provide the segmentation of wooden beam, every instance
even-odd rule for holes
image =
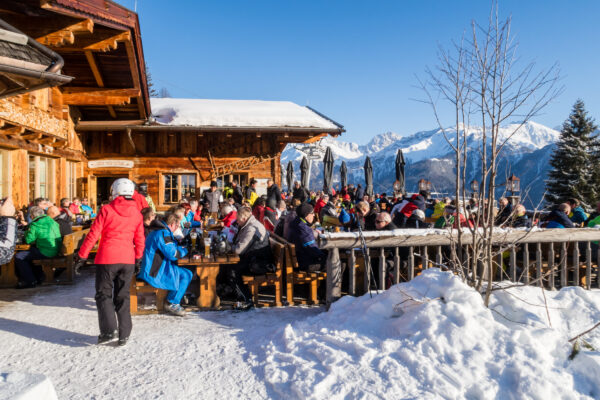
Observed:
[[[100,88],[104,87],[103,79],[96,62],[93,52],[89,50],[84,52],[89,65],[91,69],[97,84]],[[109,105],[108,108],[109,113],[112,118],[116,119],[117,117],[116,113],[113,106]]]
[[[132,41],[128,39],[125,43],[130,69],[131,74],[134,88],[141,88],[140,76],[140,72],[135,52]],[[138,110],[140,118],[144,119],[147,117],[147,113],[143,103],[145,102],[141,93],[137,98]]]
[[[0,135],[5,135],[3,136],[10,135],[20,135],[24,133],[25,132],[25,128],[21,126],[16,126],[14,127],[0,130]]]
[[[25,150],[30,152],[46,154],[61,157],[65,157],[74,160],[83,161],[87,160],[83,152],[64,149],[56,149],[49,146],[42,146],[38,143],[30,143],[24,140],[12,138],[0,135],[0,146],[6,147],[8,148]]]
[[[49,145],[50,145],[56,142],[57,140],[57,138],[52,136],[50,137],[46,137],[39,140],[38,139],[38,143]]]
[[[79,87],[64,87],[63,90],[63,97],[66,95],[74,95],[97,96],[117,96],[136,97],[140,95],[141,91],[138,89],[131,88],[127,88],[117,89],[111,88]]]
[[[130,96],[90,95],[76,94],[63,95],[63,103],[69,105],[116,105],[129,104],[131,100]]]
[[[73,45],[75,41],[75,34],[82,33],[93,33],[94,22],[90,19],[86,19],[79,22],[53,32],[38,38],[36,40],[42,44],[55,47],[67,44]]]
[[[24,134],[23,135],[22,133],[21,138],[28,140],[37,140],[42,138],[43,136],[43,134],[38,132],[29,132]]]
[[[130,31],[126,31],[93,44],[84,47],[83,50],[88,51],[99,51],[104,52],[112,50],[117,50],[119,42],[125,42],[131,40],[131,35]]]
[[[94,77],[98,86],[102,88],[104,87],[104,83],[93,53],[90,51],[85,51],[84,53],[91,69]]]

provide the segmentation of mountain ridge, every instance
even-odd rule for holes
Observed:
[[[362,168],[366,156],[370,156],[374,170],[374,185],[377,192],[391,192],[395,177],[394,162],[398,149],[402,148],[406,163],[406,187],[409,192],[416,191],[417,181],[422,178],[431,181],[435,192],[452,193],[454,182],[454,167],[452,146],[456,141],[456,131],[452,128],[417,131],[407,137],[391,131],[374,136],[365,146],[331,137],[323,138],[316,146],[319,159],[312,162],[310,189],[317,190],[322,188],[323,173],[322,160],[326,148],[330,147],[334,156],[334,186],[339,185],[339,167],[342,161],[346,161],[348,167],[349,183],[364,184],[364,173]],[[530,182],[536,184],[536,190],[529,191],[528,200],[531,204],[538,203],[543,195],[543,189],[539,190],[543,185],[549,166],[547,161],[561,132],[533,121],[522,123],[518,122],[508,124],[500,128],[500,140],[507,139],[506,145],[499,158],[499,173],[497,182],[502,183],[504,178],[513,173],[521,178],[522,188],[527,188]],[[467,131],[466,137],[471,156],[469,162],[473,166],[467,173],[467,180],[478,179],[477,167],[480,160],[476,150],[481,144],[484,130],[480,127],[470,127]],[[282,171],[284,175],[289,160],[293,162],[295,179],[299,180],[300,175],[299,164],[303,156],[302,150],[306,145],[287,145],[281,156]],[[285,189],[286,185],[284,176],[282,184]]]

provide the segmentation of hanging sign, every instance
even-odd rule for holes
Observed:
[[[130,160],[94,160],[88,162],[88,168],[92,169],[97,168],[133,168],[134,162]]]

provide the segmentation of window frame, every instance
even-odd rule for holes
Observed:
[[[178,204],[180,199],[183,194],[183,190],[182,177],[188,175],[194,176],[195,184],[195,192],[193,196],[194,198],[198,198],[199,194],[199,188],[200,179],[199,175],[197,171],[160,171],[159,174],[159,181],[158,204],[162,206],[170,206]],[[167,176],[177,176],[177,195],[174,201],[167,202],[165,197],[167,186],[166,188]]]

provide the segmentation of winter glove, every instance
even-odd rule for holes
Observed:
[[[137,259],[135,260],[135,264],[134,273],[136,277],[141,271],[142,261],[142,260],[143,259]]]
[[[77,275],[81,274],[79,272],[80,268],[86,264],[87,260],[86,258],[82,258],[77,254],[75,254],[74,259],[74,265],[73,263],[74,273]]]

